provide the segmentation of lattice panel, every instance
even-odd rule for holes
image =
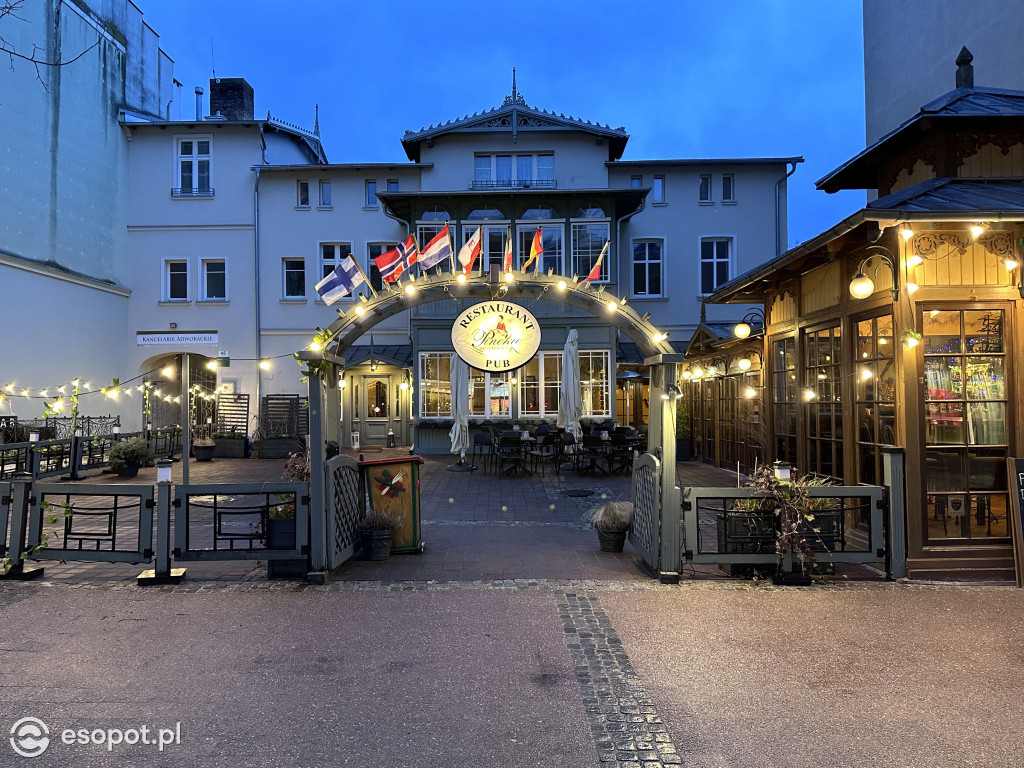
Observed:
[[[260,413],[260,429],[264,438],[268,438],[280,436],[300,436],[308,432],[300,432],[300,400],[299,395],[269,395],[262,398]],[[308,414],[305,421],[308,425]]]
[[[218,433],[223,434],[235,433],[241,435],[247,434],[249,422],[249,394],[220,394],[217,403],[217,415],[216,420]]]
[[[660,464],[655,456],[645,454],[634,463],[632,494],[634,507],[634,513],[630,536],[631,541],[652,568],[657,569],[659,565],[658,560],[660,525]]]
[[[340,565],[351,556],[356,542],[358,525],[365,513],[364,508],[365,503],[361,490],[358,464],[347,457],[337,457],[328,464],[330,490],[329,497],[331,516],[331,528],[330,537],[331,547],[328,567],[333,568]]]

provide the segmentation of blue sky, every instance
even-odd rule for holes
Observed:
[[[257,117],[267,113],[312,129],[315,103],[320,105],[321,136],[331,162],[405,161],[400,141],[403,132],[497,106],[510,91],[512,66],[516,66],[518,85],[529,105],[626,129],[631,136],[623,159],[779,156],[803,155],[806,159],[789,182],[789,246],[814,236],[865,204],[862,191],[830,195],[814,190],[813,182],[864,147],[863,39],[860,0],[724,0],[714,3],[679,0],[521,1],[511,5],[464,2],[256,0],[135,0],[175,64],[175,76],[183,83],[182,118],[194,116],[194,85],[207,87],[213,66],[221,77],[244,77],[254,87]]]

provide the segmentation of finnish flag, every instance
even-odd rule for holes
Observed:
[[[335,269],[322,280],[316,284],[315,289],[326,304],[330,305],[342,298],[351,294],[354,289],[365,282],[365,277],[350,253]]]

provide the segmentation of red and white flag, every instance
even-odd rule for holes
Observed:
[[[503,272],[512,272],[513,248],[513,240],[511,227],[509,227],[506,239],[504,252],[503,267]]]
[[[482,236],[482,226],[478,228],[462,247],[458,255],[458,261],[462,265],[464,273],[468,276],[472,270],[476,260],[480,254],[481,250]]]
[[[592,269],[584,280],[589,282],[601,280],[601,263],[609,248],[610,242],[607,240],[599,256]]]

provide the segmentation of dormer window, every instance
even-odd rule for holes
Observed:
[[[475,156],[472,189],[545,188],[552,188],[556,186],[553,173],[553,153],[539,153],[537,154],[483,154]]]

